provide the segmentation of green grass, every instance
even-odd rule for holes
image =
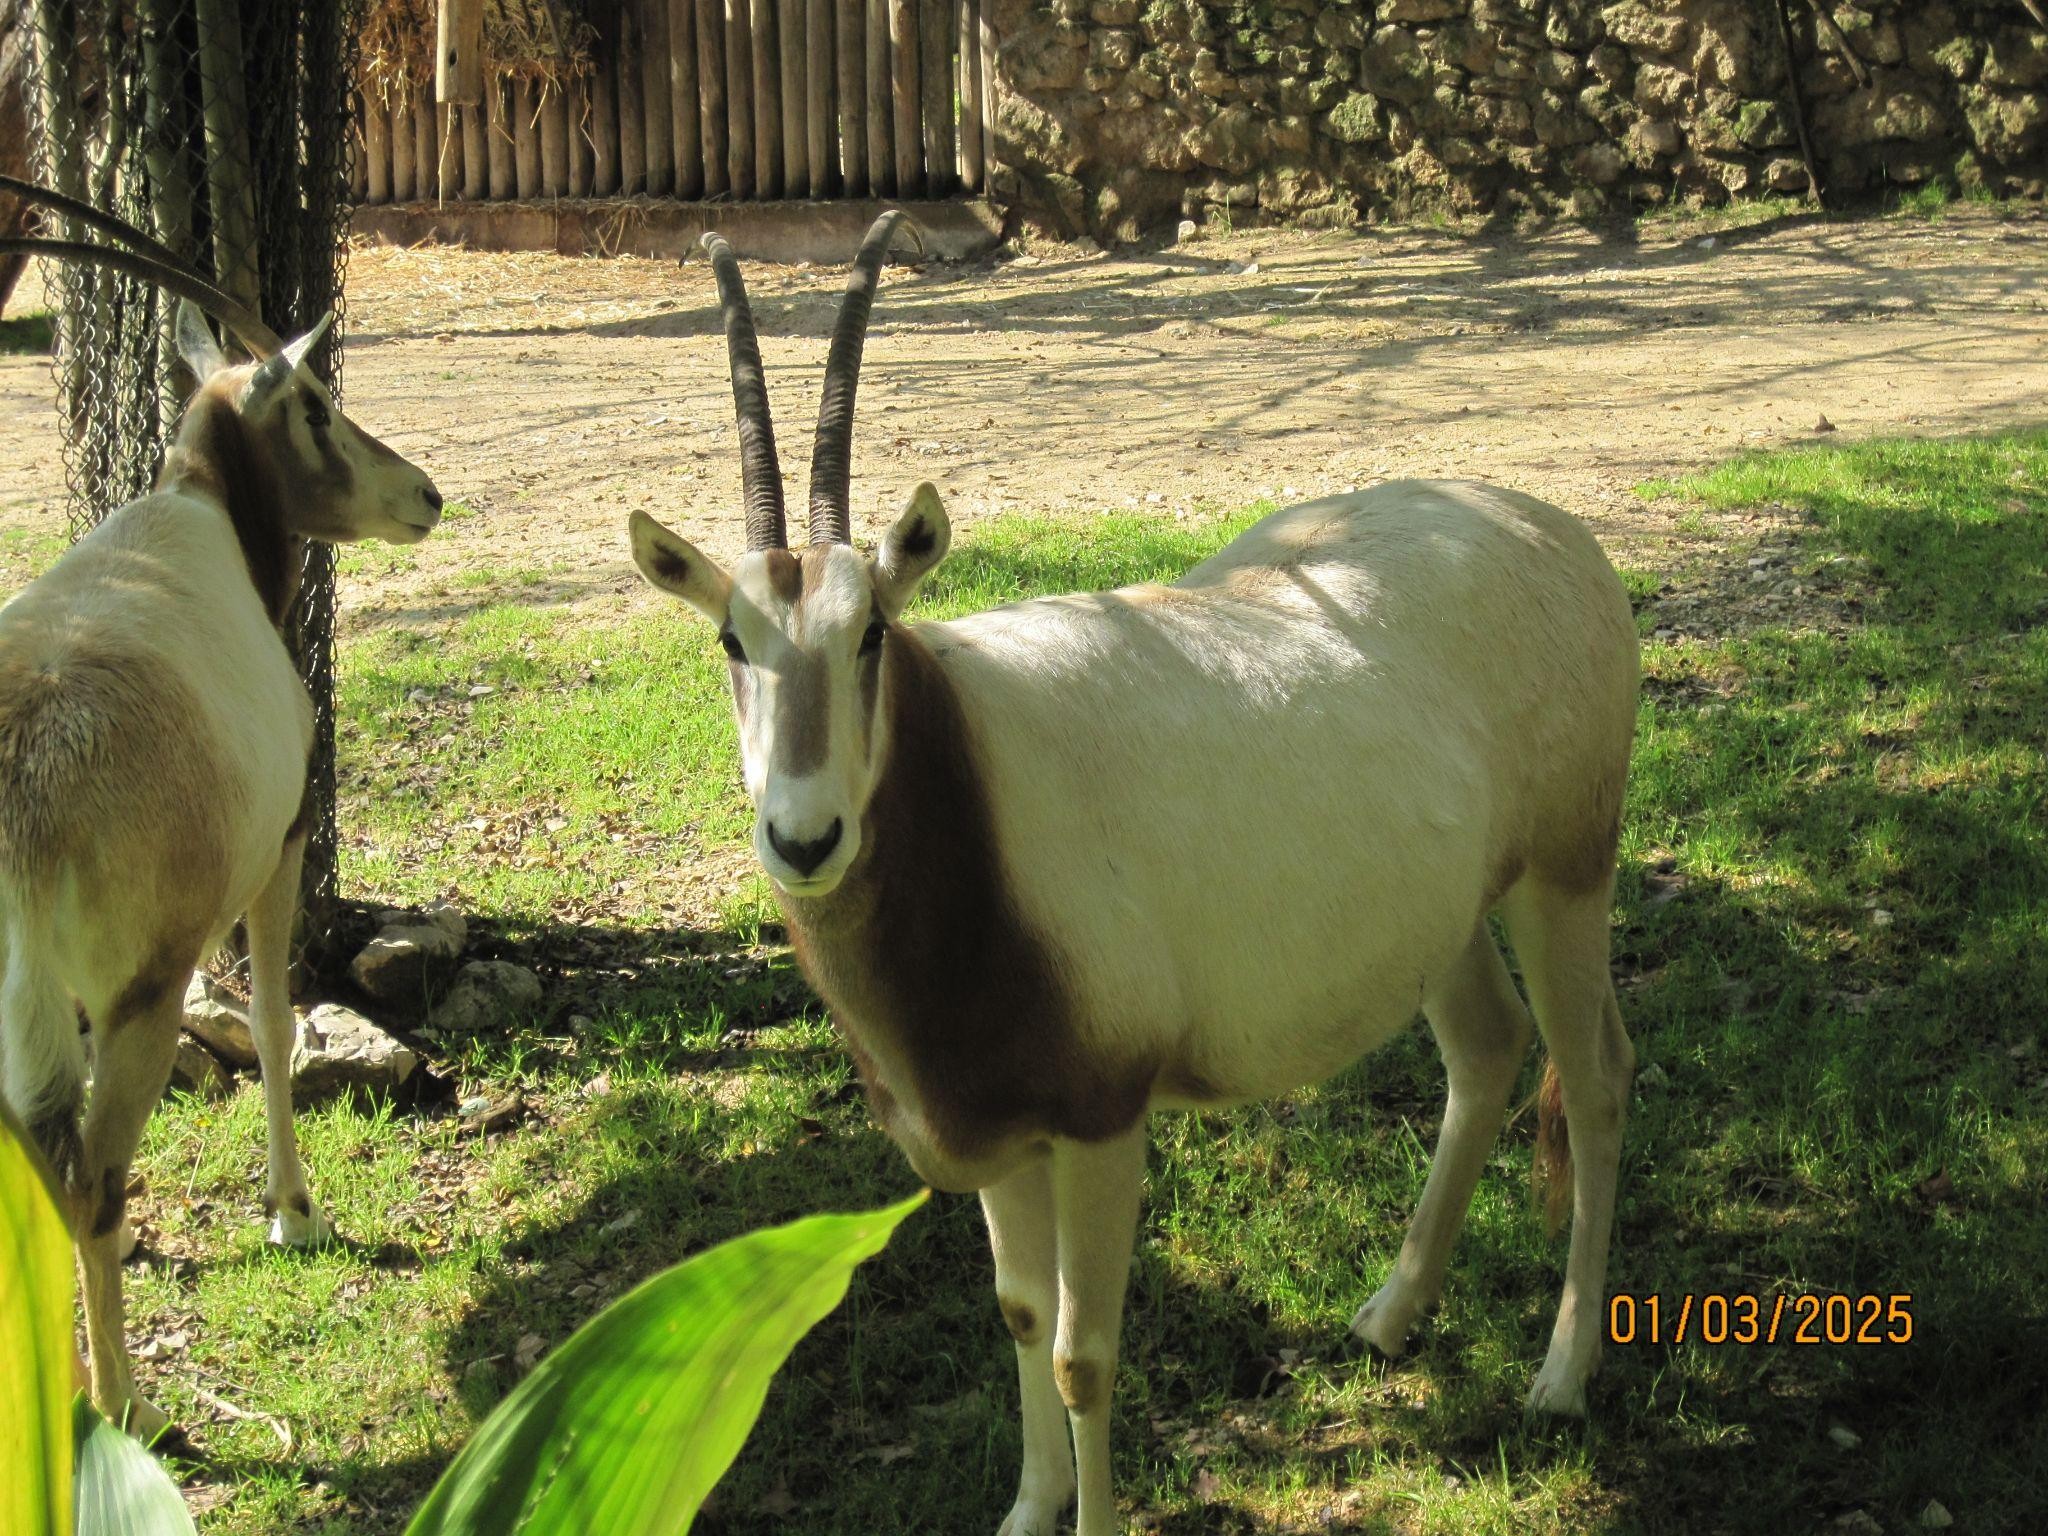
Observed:
[[[2048,1347],[2048,1048],[2048,880],[2042,751],[2048,722],[2048,433],[1959,442],[1849,445],[1741,460],[1701,479],[1650,488],[1674,519],[1699,506],[1790,508],[1774,578],[1825,599],[1756,621],[1747,547],[1626,576],[1643,610],[1645,690],[1616,913],[1615,960],[1630,1030],[1667,1085],[1640,1090],[1628,1132],[1611,1283],[1632,1292],[1912,1292],[1919,1336],[1909,1347],[1610,1347],[1587,1427],[1525,1425],[1520,1406],[1555,1311],[1563,1254],[1528,1209],[1526,1121],[1507,1133],[1483,1177],[1438,1316],[1412,1359],[1382,1371],[1345,1346],[1345,1322],[1391,1264],[1442,1114],[1442,1066],[1416,1030],[1331,1083],[1240,1113],[1160,1117],[1117,1383],[1116,1477],[1126,1511],[1154,1531],[1701,1532],[1822,1529],[1856,1509],[1896,1532],[1938,1497],[1964,1530],[2036,1531],[2048,1506],[2048,1426],[2037,1403]],[[684,610],[608,627],[508,605],[484,609],[430,644],[387,633],[346,653],[341,705],[349,885],[395,899],[452,891],[494,932],[525,936],[555,982],[547,1017],[512,1038],[473,1044],[452,1066],[462,1093],[520,1087],[530,1119],[485,1142],[446,1112],[317,1108],[300,1118],[315,1187],[356,1246],[303,1256],[266,1253],[254,1214],[263,1139],[255,1089],[213,1107],[178,1099],[151,1124],[137,1209],[180,1261],[132,1278],[137,1335],[187,1334],[155,1381],[161,1399],[202,1426],[216,1482],[206,1532],[393,1532],[472,1423],[508,1388],[522,1335],[552,1341],[641,1276],[723,1236],[818,1209],[868,1207],[916,1184],[860,1107],[843,1053],[794,973],[759,887],[742,877],[707,930],[672,928],[669,884],[746,833],[717,650]],[[944,1198],[913,1219],[792,1361],[705,1529],[739,1533],[990,1532],[1009,1502],[1018,1462],[1013,1372],[975,1202]],[[1185,569],[1256,513],[1219,520],[1000,521],[975,529],[924,603],[925,614]],[[1658,640],[1662,605],[1685,595],[1741,619]],[[214,1421],[198,1389],[289,1426],[291,1447],[262,1419]]]
[[[0,318],[0,354],[38,354],[51,352],[54,345],[54,316],[47,310]]]

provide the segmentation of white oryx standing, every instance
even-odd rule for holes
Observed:
[[[265,1086],[272,1240],[310,1243],[329,1231],[305,1184],[291,1121],[288,949],[300,882],[314,709],[280,635],[310,540],[417,542],[438,523],[442,499],[426,474],[344,418],[305,362],[333,315],[288,345],[191,273],[109,248],[49,243],[66,256],[114,263],[211,302],[267,358],[230,367],[191,301],[180,302],[177,339],[200,386],[183,414],[152,493],[113,512],[0,612],[0,1086],[64,1181],[80,1251],[94,1402],[109,1417],[147,1434],[164,1416],[135,1394],[125,1344],[119,1246],[131,1157],[171,1070],[188,978],[236,920],[245,916],[252,988],[251,1022]],[[81,1013],[91,1029],[93,1088],[82,1123]]]
[[[1395,482],[1275,512],[1176,583],[1018,602],[957,621],[904,626],[898,615],[949,546],[949,522],[931,485],[919,485],[871,558],[851,547],[847,481],[852,409],[867,312],[896,218],[879,219],[860,251],[831,346],[811,473],[810,548],[790,552],[754,329],[732,252],[712,236],[740,421],[749,550],[728,572],[643,513],[630,528],[639,569],[714,623],[728,655],[759,859],[773,880],[800,960],[846,1035],[877,1117],[930,1184],[981,1194],[1021,1380],[1024,1469],[1002,1536],[1048,1536],[1078,1485],[1078,1536],[1105,1536],[1116,1524],[1108,1454],[1111,1389],[1152,1109],[1242,1104],[1327,1078],[1425,1013],[1448,1065],[1448,1110],[1424,1193],[1390,1277],[1353,1320],[1356,1333],[1391,1354],[1435,1295],[1533,1032],[1486,920],[1504,915],[1550,1057],[1544,1117],[1555,1153],[1559,1107],[1569,1131],[1574,1222],[1562,1306],[1529,1406],[1582,1414],[1601,1336],[1604,1277],[1632,1052],[1609,980],[1609,905],[1638,686],[1636,633],[1623,587],[1588,530],[1562,511],[1508,490],[1451,482]]]

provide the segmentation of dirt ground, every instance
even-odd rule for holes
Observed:
[[[1676,222],[1525,238],[1476,238],[1434,230],[1289,235],[1260,230],[1156,253],[1102,255],[1054,245],[965,264],[890,268],[877,303],[860,398],[853,477],[856,533],[871,537],[920,478],[937,482],[958,524],[995,513],[1153,506],[1168,513],[1297,498],[1393,476],[1471,476],[1523,487],[1590,518],[1613,545],[1659,539],[1675,514],[1640,502],[1630,487],[1750,448],[1811,437],[1824,420],[1845,435],[1966,432],[2048,417],[2048,212],[1952,208],[1940,217],[1847,221],[1795,214],[1735,228]],[[577,603],[653,600],[633,578],[622,530],[626,512],[645,507],[719,555],[739,547],[738,472],[722,338],[707,266],[365,247],[350,264],[347,406],[480,515],[452,521],[401,570],[351,578],[342,599],[351,624],[447,622],[495,595],[477,568],[549,577],[521,594]],[[793,507],[801,508],[823,356],[844,269],[748,266]],[[61,529],[59,450],[45,359],[0,355],[0,525]]]

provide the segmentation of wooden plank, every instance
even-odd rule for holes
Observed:
[[[401,89],[395,89],[387,109],[392,158],[391,189],[392,201],[412,201],[417,194],[417,165],[415,141],[415,119],[409,93]]]
[[[864,0],[836,0],[838,71],[838,114],[840,130],[840,158],[844,195],[851,197],[868,196],[865,16]]]
[[[480,101],[477,105],[465,105],[458,108],[462,146],[462,195],[466,200],[480,201],[488,196],[489,157],[486,136],[484,107]]]
[[[646,193],[646,154],[641,57],[643,44],[636,7],[626,3],[619,8],[619,42],[615,63],[621,195],[636,196]]]
[[[754,51],[749,0],[723,0],[723,17],[726,29],[725,48],[728,131],[728,181],[734,197],[751,198],[755,195],[754,105],[752,88]]]
[[[540,143],[541,178],[541,196],[556,200],[568,194],[567,99],[559,81],[549,81],[536,86],[537,124]]]
[[[959,92],[959,168],[964,187],[972,193],[983,189],[982,112],[980,97],[979,13],[982,0],[957,0],[956,21]]]
[[[493,201],[509,201],[517,196],[514,143],[512,139],[510,81],[503,73],[493,71],[486,82],[484,110],[487,148],[488,194]]]
[[[462,178],[464,169],[463,150],[458,107],[442,104],[433,109],[436,120],[437,153],[436,164],[436,196],[442,202],[457,201],[463,198]]]
[[[951,191],[955,182],[951,54],[952,0],[917,0],[920,49],[920,76],[925,159],[925,196],[943,196]]]
[[[807,109],[807,28],[808,0],[776,0],[781,64],[780,72],[784,191],[790,197],[804,197],[809,191]]]
[[[437,11],[437,44],[435,98],[443,105],[481,105],[484,81],[483,0],[439,0]]]
[[[892,64],[893,133],[896,177],[896,195],[907,199],[924,195],[922,107],[919,64],[920,54],[916,0],[889,0]]]
[[[806,129],[810,195],[814,198],[831,197],[838,189],[838,157],[834,139],[836,78],[834,62],[834,37],[836,0],[807,0],[807,94]]]
[[[619,130],[615,90],[614,63],[610,58],[599,57],[589,82],[591,109],[592,196],[613,197],[619,190]]]
[[[676,187],[673,111],[668,14],[668,0],[629,0],[639,12],[642,38],[641,69],[646,188],[649,195],[671,195]]]
[[[568,196],[579,199],[591,196],[593,177],[593,142],[591,136],[591,82],[589,76],[578,76],[566,82],[568,171]]]
[[[865,0],[866,125],[867,159],[871,190],[877,197],[893,197],[897,186],[893,147],[893,121],[889,27],[889,0]]]
[[[517,195],[520,200],[531,200],[541,195],[542,167],[537,95],[534,82],[530,78],[521,77],[514,80],[512,96],[512,119]]]
[[[783,191],[780,80],[781,59],[777,0],[749,0],[753,34],[752,85],[754,116],[754,167],[755,195],[762,198],[779,198]]]
[[[696,0],[667,0],[672,119],[677,197],[695,199],[704,195],[705,165],[696,19]]]
[[[364,97],[363,130],[365,143],[366,201],[381,205],[392,198],[392,169],[391,116],[388,106],[378,100],[373,87]]]
[[[725,22],[723,0],[695,0],[696,49],[702,129],[703,195],[710,197],[725,194],[729,189],[729,127],[726,96]]]
[[[425,85],[421,84],[415,91],[413,99],[414,137],[416,164],[416,195],[423,199],[438,198],[440,194],[438,112]]]
[[[348,163],[351,201],[357,204],[364,202],[367,188],[367,172],[362,115],[359,111],[353,116],[348,133]],[[0,294],[0,308],[4,308],[5,296]],[[17,261],[15,269],[19,270],[20,265]]]

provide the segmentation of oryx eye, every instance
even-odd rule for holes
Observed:
[[[860,645],[860,654],[864,656],[873,654],[879,651],[885,638],[885,627],[880,619],[874,619],[869,625],[863,635]]]
[[[744,665],[746,661],[745,653],[734,632],[729,629],[720,630],[719,638],[720,643],[731,661]]]
[[[324,403],[316,397],[311,397],[308,402],[306,416],[308,426],[314,430],[323,430],[329,426],[331,419],[329,411]]]

